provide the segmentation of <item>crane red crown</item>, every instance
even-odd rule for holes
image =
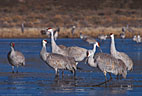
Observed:
[[[98,45],[99,47],[100,45],[99,41],[98,43],[97,41]]]
[[[15,43],[13,42],[11,42],[11,46],[14,47],[15,45]]]
[[[47,42],[47,40],[43,40],[46,42]]]
[[[53,29],[49,27],[48,30],[51,29]]]

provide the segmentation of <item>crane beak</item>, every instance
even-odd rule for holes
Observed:
[[[98,43],[97,47],[99,48],[100,52],[102,52],[102,50],[100,46],[100,43]]]

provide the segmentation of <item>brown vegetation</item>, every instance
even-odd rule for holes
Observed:
[[[71,33],[71,28],[61,27],[60,29],[59,38],[79,38],[79,35],[81,31],[82,33],[90,36],[98,38],[97,37],[98,35],[103,34],[110,35],[108,34],[113,33],[119,38],[120,34],[122,31],[121,32],[121,27],[117,28],[119,27],[116,28],[110,27],[105,28],[107,27],[99,27],[95,28],[89,27],[84,27],[80,28],[80,27],[75,29],[75,32],[73,37]],[[3,38],[46,38],[49,36],[41,35],[40,30],[43,28],[25,28],[25,32],[23,33],[22,33],[20,28],[1,28],[0,33],[0,37]],[[141,33],[142,28],[133,28],[133,29],[135,33],[130,32],[126,32],[126,37],[129,38],[133,36],[134,34],[138,35],[136,34],[141,34],[142,36],[142,31]]]
[[[41,28],[54,27],[61,27],[61,31],[60,36],[63,37],[73,37],[68,35],[69,33],[71,36],[70,31],[70,26],[75,25],[77,26],[76,35],[77,38],[80,31],[85,32],[85,34],[87,34],[92,35],[96,37],[96,35],[102,33],[102,29],[105,34],[112,32],[113,32],[117,34],[120,34],[121,30],[122,27],[127,25],[128,23],[134,30],[135,28],[135,32],[134,34],[138,34],[138,31],[141,35],[142,34],[141,30],[140,30],[142,26],[142,10],[141,12],[142,6],[142,1],[140,0],[0,0],[0,37],[3,38],[24,37],[31,37],[35,38],[37,37],[41,37],[40,32]],[[24,23],[26,28],[25,33],[21,34],[20,27],[21,23]],[[128,33],[127,36],[130,37],[133,35],[132,33]],[[95,33],[94,35],[89,33]],[[66,33],[62,36],[63,34],[61,33]]]

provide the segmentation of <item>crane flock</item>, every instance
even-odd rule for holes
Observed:
[[[96,53],[96,47],[100,47],[99,42],[95,39],[89,36],[85,35],[84,36],[81,32],[80,34],[80,38],[88,43],[93,45],[93,49],[91,50],[90,50],[76,46],[66,47],[68,46],[62,45],[57,45],[55,41],[57,39],[58,35],[58,33],[60,30],[59,28],[55,31],[54,32],[52,28],[47,28],[47,29],[41,32],[42,33],[51,34],[51,49],[52,49],[51,53],[47,52],[46,48],[47,42],[47,40],[42,40],[42,48],[40,52],[40,56],[43,61],[49,66],[55,70],[55,75],[59,76],[58,70],[63,70],[61,71],[68,70],[70,71],[75,75],[77,68],[77,66],[78,62],[82,61],[86,58],[87,58],[87,62],[89,66],[99,68],[103,73],[105,77],[105,80],[107,80],[106,74],[109,73],[111,80],[111,73],[118,76],[122,75],[123,78],[126,78],[127,74],[127,70],[128,71],[133,69],[133,62],[132,60],[126,53],[117,51],[115,45],[114,33],[113,35],[111,32],[110,36],[111,40],[110,51],[111,54],[105,53],[99,52],[101,53]],[[14,42],[10,43],[11,50],[8,54],[8,60],[12,67],[12,71],[14,74],[14,67],[23,66],[25,65],[25,58],[23,54],[21,52],[17,51],[16,52],[14,48],[15,44]],[[122,29],[123,34],[124,33],[124,29]],[[18,68],[17,71],[18,73]],[[75,27],[74,28],[75,30]],[[107,35],[106,36],[107,38]]]

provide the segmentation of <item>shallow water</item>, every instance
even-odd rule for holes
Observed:
[[[130,39],[125,39],[124,41],[120,39],[116,39],[116,44],[117,50],[122,51],[128,54],[132,59],[134,63],[134,67],[133,71],[129,72],[126,79],[119,79],[121,80],[114,79],[117,77],[113,75],[113,79],[111,81],[107,82],[107,87],[104,83],[105,79],[103,73],[99,70],[96,68],[92,68],[88,65],[83,62],[80,62],[79,66],[82,70],[77,70],[76,78],[74,78],[72,74],[68,71],[65,71],[65,75],[62,79],[61,72],[60,72],[60,78],[55,78],[54,70],[48,66],[40,59],[39,55],[41,48],[41,43],[42,39],[0,39],[0,91],[0,95],[5,95],[16,96],[14,95],[23,96],[41,95],[60,96],[64,95],[69,96],[85,96],[100,95],[98,96],[105,95],[103,96],[112,95],[118,96],[123,95],[142,95],[142,43],[138,44]],[[20,51],[25,55],[26,61],[26,66],[22,67],[19,67],[19,73],[16,73],[12,74],[11,71],[11,67],[7,59],[7,53],[8,53],[10,49],[9,44],[11,42],[15,42],[15,49]],[[92,45],[90,45],[87,43],[79,39],[58,39],[57,43],[62,44],[68,46],[78,46],[89,49],[92,49]],[[103,42],[100,41],[101,47],[104,53],[109,53],[110,43],[110,39],[107,40]],[[47,50],[51,52],[51,48],[50,43],[47,46]],[[99,52],[98,48],[96,52]],[[48,39],[49,43],[51,41]],[[108,74],[107,77],[109,78]]]

